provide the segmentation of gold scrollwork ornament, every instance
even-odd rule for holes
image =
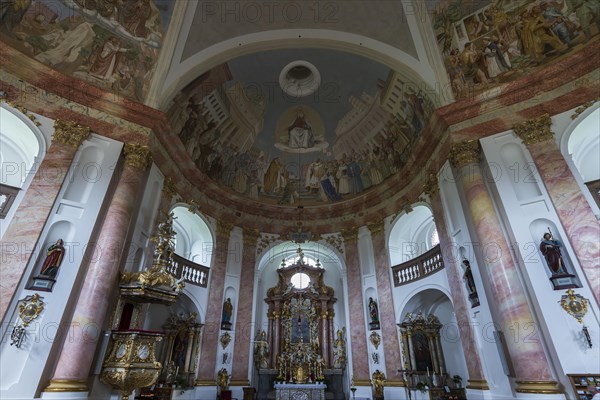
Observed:
[[[381,338],[379,334],[377,332],[373,331],[370,336],[369,338],[371,343],[375,348],[377,350],[381,342]]]
[[[561,305],[566,312],[570,315],[574,317],[579,323],[583,323],[583,318],[587,312],[588,300],[579,294],[575,294],[571,288],[566,291],[567,294],[562,296],[560,301]]]
[[[221,344],[223,349],[225,349],[227,347],[231,340],[231,336],[226,332],[224,332],[220,337],[220,342]]]
[[[13,345],[20,349],[26,334],[26,327],[41,314],[44,308],[44,303],[38,293],[34,294],[26,297],[20,301],[19,308],[19,317],[23,324],[17,323],[15,326],[11,334],[11,341],[10,345]]]

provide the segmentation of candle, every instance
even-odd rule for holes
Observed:
[[[428,365],[427,368],[427,375],[429,378],[430,375]]]

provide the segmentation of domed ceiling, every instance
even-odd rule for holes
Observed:
[[[191,162],[206,175],[224,189],[258,201],[286,206],[315,205],[337,202],[359,195],[382,182],[401,168],[433,109],[431,101],[414,85],[404,82],[401,77],[382,64],[354,54],[324,49],[291,49],[260,52],[236,58],[207,72],[187,86],[175,100],[170,112],[171,125],[177,134]]]

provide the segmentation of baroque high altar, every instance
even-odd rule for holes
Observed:
[[[278,269],[278,284],[267,291],[266,302],[268,306],[268,327],[267,340],[270,351],[268,355],[255,351],[255,364],[259,371],[260,379],[259,392],[265,393],[271,389],[274,382],[300,385],[327,382],[331,391],[337,391],[346,363],[346,350],[345,329],[334,330],[334,305],[337,300],[334,296],[334,290],[322,282],[325,271],[319,264],[312,266],[306,263],[301,249],[298,248],[299,258],[295,263]],[[291,278],[298,273],[306,274],[310,283],[305,287],[295,287]]]

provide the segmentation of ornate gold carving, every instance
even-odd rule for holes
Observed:
[[[357,227],[353,227],[353,228],[341,230],[341,235],[346,243],[350,243],[355,242],[358,240],[358,229]]]
[[[229,385],[230,376],[226,368],[223,368],[218,371],[217,378],[217,386],[219,386],[220,390],[223,391],[227,390],[227,389]]]
[[[199,379],[195,381],[195,386],[214,386],[215,384],[215,382],[211,380],[203,380]]]
[[[467,389],[482,390],[489,390],[489,386],[486,380],[485,379],[481,380],[473,380],[469,379],[466,387]]]
[[[436,174],[432,173],[430,173],[427,177],[427,178],[425,182],[422,186],[423,190],[424,193],[431,197],[436,193],[437,193],[439,189],[438,184],[438,179]]]
[[[224,237],[229,238],[230,233],[233,228],[232,224],[217,220],[217,234]]]
[[[231,341],[231,337],[229,333],[227,332],[225,332],[221,334],[220,339],[219,339],[223,349],[225,349]]]
[[[372,235],[374,235],[383,231],[384,229],[384,222],[385,221],[382,220],[378,221],[373,221],[367,224],[367,228],[368,228]]]
[[[54,133],[52,139],[53,142],[70,146],[77,149],[85,139],[86,140],[90,133],[90,128],[79,124],[73,121],[66,121],[58,119],[54,121]]]
[[[36,292],[34,295],[28,296],[23,299],[19,305],[19,316],[23,323],[23,327],[27,327],[30,323],[40,315],[44,308],[44,302],[40,299],[42,299]]]
[[[517,136],[519,136],[526,145],[528,145],[553,139],[553,133],[551,130],[551,118],[547,113],[539,117],[527,120],[513,126],[513,130]]]
[[[146,298],[151,298],[162,302],[171,303],[176,301],[177,297],[185,285],[182,278],[178,280],[170,273],[168,269],[171,265],[171,258],[174,251],[174,245],[173,238],[176,234],[173,228],[174,213],[170,213],[163,222],[159,223],[157,227],[156,234],[150,240],[156,245],[153,257],[153,263],[151,267],[145,270],[136,272],[125,272],[121,274],[120,290],[122,295],[127,297]]]
[[[407,214],[413,211],[414,210],[412,206],[412,204],[408,203],[402,207],[402,211],[406,213]]]
[[[381,338],[379,334],[377,332],[373,331],[370,336],[369,339],[371,343],[375,348],[377,350],[381,342]]]
[[[571,119],[574,120],[580,116],[584,111],[600,100],[600,97],[595,99],[587,102],[578,107],[575,111],[571,116]]]
[[[257,255],[260,255],[267,248],[273,243],[277,241],[279,237],[279,235],[273,234],[266,234],[262,233],[258,239],[257,248]]]
[[[378,370],[375,370],[377,371],[373,372],[371,381],[375,395],[375,398],[383,398],[384,392],[384,387],[386,383],[386,378],[384,373]]]
[[[480,155],[481,155],[479,143],[477,140],[467,140],[455,143],[454,143],[450,151],[449,156],[449,160],[452,165],[456,168],[460,168],[464,166],[472,163],[477,164],[480,162]]]
[[[330,235],[326,235],[328,236],[321,235],[321,240],[323,240],[332,247],[336,249],[339,253],[343,254],[344,253],[344,249],[343,242],[347,239],[341,240],[344,238],[340,235],[336,234],[332,234]]]
[[[197,213],[199,210],[199,204],[193,199],[188,202],[188,211],[193,214]]]
[[[523,393],[528,393],[551,394],[559,394],[563,392],[557,387],[557,382],[553,381],[516,381],[517,385],[516,392]]]
[[[43,390],[46,392],[88,392],[87,380],[80,380],[58,379],[50,380],[49,385]]]
[[[567,313],[575,318],[579,323],[583,323],[583,318],[587,312],[587,308],[589,301],[585,298],[579,294],[575,294],[571,288],[566,291],[567,294],[562,296],[560,303],[562,307]]]
[[[145,145],[141,145],[136,143],[126,143],[124,147],[125,160],[125,164],[142,170],[146,170],[150,166],[152,162],[152,156],[149,147]]]
[[[252,246],[256,246],[257,245],[257,241],[260,236],[260,232],[258,230],[254,229],[243,229],[243,243],[246,245]]]
[[[26,108],[16,104],[12,102],[8,102],[8,105],[15,109],[16,109],[28,117],[36,126],[40,126],[41,124],[37,119],[35,115],[29,112]],[[0,97],[0,101],[4,98]]]
[[[170,200],[171,199],[175,196],[178,195],[177,187],[174,181],[171,177],[166,177],[163,183],[163,187],[162,191],[166,197]]]
[[[120,391],[123,395],[123,399],[127,399],[133,389],[145,387],[153,385],[157,380],[161,370],[161,363],[156,361],[156,344],[164,339],[162,334],[151,333],[132,331],[127,332],[113,332],[112,337],[112,346],[104,362],[100,376],[100,380],[104,383]]]

